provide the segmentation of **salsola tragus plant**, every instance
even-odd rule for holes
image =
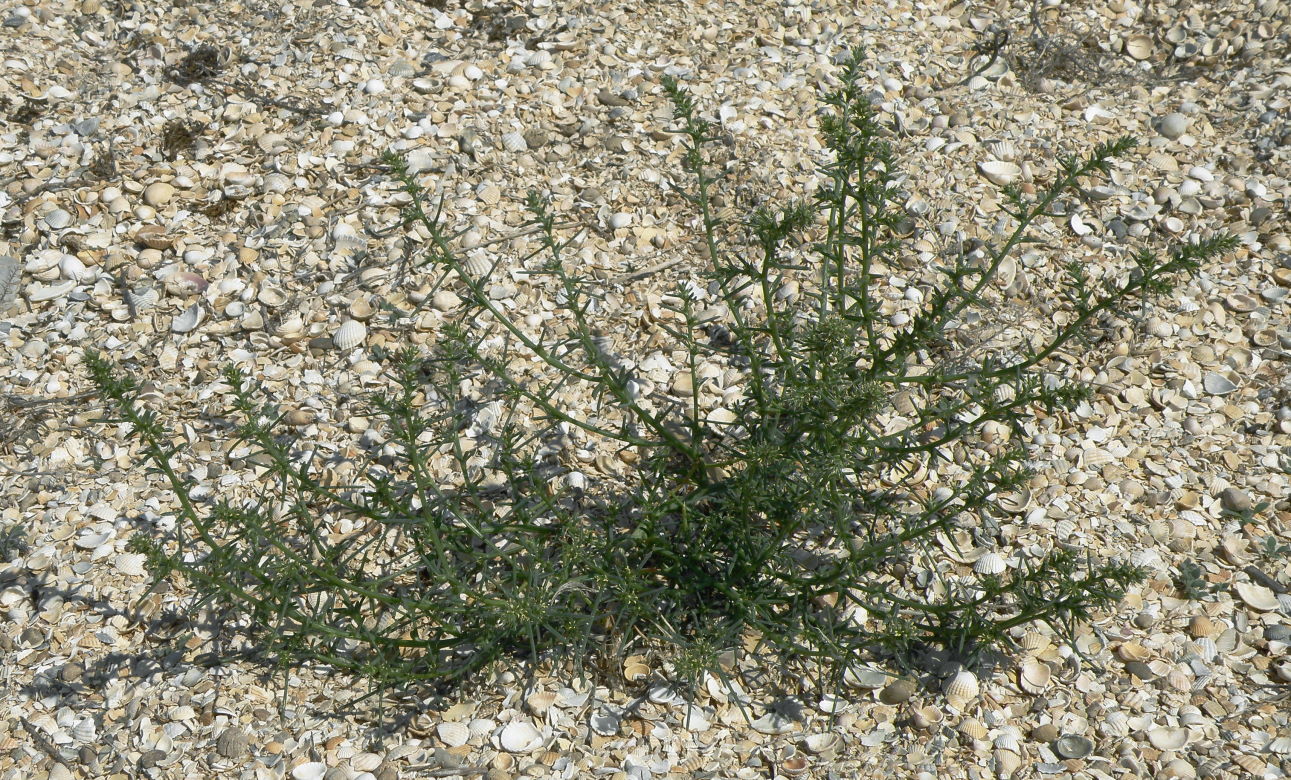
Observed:
[[[524,258],[535,284],[548,284],[559,305],[550,320],[523,321],[490,296],[490,268],[478,251],[460,252],[448,217],[397,155],[382,159],[404,194],[403,229],[419,234],[433,290],[455,290],[461,304],[428,353],[409,348],[385,356],[393,391],[372,398],[372,416],[383,421],[384,444],[349,485],[310,457],[311,447],[276,433],[280,414],[236,368],[223,375],[241,422],[240,445],[269,469],[260,501],[204,505],[174,462],[178,452],[155,415],[137,405],[135,385],[95,354],[87,359],[94,379],[180,500],[180,521],[173,541],[136,536],[158,574],[179,572],[206,601],[240,616],[285,663],[313,660],[387,684],[418,680],[452,684],[501,660],[528,658],[601,674],[630,653],[653,654],[666,675],[692,682],[705,671],[723,678],[752,659],[793,679],[838,684],[855,664],[878,654],[910,664],[926,656],[967,663],[1035,620],[1064,631],[1113,604],[1142,573],[1125,562],[1095,560],[1056,543],[1045,554],[975,573],[946,561],[945,544],[995,545],[994,499],[1028,480],[1024,451],[982,431],[1005,431],[1020,440],[1027,415],[1073,408],[1089,390],[1059,375],[1049,359],[1059,349],[1236,245],[1226,235],[1176,247],[1164,261],[1145,249],[1121,272],[1092,279],[1079,261],[1070,261],[1048,333],[1028,331],[1003,347],[967,347],[971,319],[999,303],[998,272],[1060,201],[1136,146],[1130,137],[1100,145],[1086,158],[1062,158],[1048,187],[1033,196],[1005,187],[1010,227],[973,251],[947,252],[939,265],[919,270],[917,306],[898,319],[886,308],[881,273],[901,263],[904,211],[892,205],[902,183],[895,154],[863,92],[860,52],[854,52],[825,103],[820,129],[831,157],[820,169],[825,184],[803,201],[755,209],[739,226],[725,224],[713,197],[724,183],[706,162],[715,132],[676,80],[663,80],[684,142],[683,166],[693,184],[676,190],[697,212],[707,282],[677,288],[650,326],[675,346],[662,356],[680,373],[667,389],[656,385],[596,326],[607,317],[596,280],[581,276],[545,199],[531,190],[527,202],[541,253]],[[574,449],[633,464],[620,479],[590,479],[574,468]],[[588,401],[575,409],[560,400],[575,389]],[[720,401],[710,379],[722,376]]]

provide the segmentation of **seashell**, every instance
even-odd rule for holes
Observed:
[[[809,752],[818,755],[829,753],[835,750],[841,741],[839,736],[834,733],[820,733],[806,736],[803,741],[804,748]]]
[[[1013,776],[1020,767],[1022,762],[1020,754],[1011,750],[997,749],[994,754],[996,769],[996,775],[1001,778],[1009,778]]]
[[[883,688],[879,695],[880,701],[885,704],[894,705],[903,703],[913,696],[917,687],[915,681],[905,678],[898,678]]]
[[[221,732],[216,741],[216,750],[220,756],[232,759],[239,758],[247,753],[249,746],[249,735],[240,729],[231,727]]]
[[[195,303],[179,315],[172,320],[171,331],[178,334],[189,333],[196,329],[204,319],[204,313],[200,303]]]
[[[583,706],[590,696],[591,691],[577,691],[571,688],[565,687],[557,689],[557,706],[564,708],[574,708]]]
[[[1148,649],[1137,643],[1129,642],[1120,644],[1116,652],[1118,657],[1125,662],[1142,662],[1147,660],[1151,657],[1151,653]]]
[[[1054,742],[1054,752],[1065,759],[1081,759],[1090,755],[1093,750],[1093,741],[1080,735],[1063,735]]]
[[[647,699],[653,703],[660,704],[669,704],[679,700],[681,697],[677,687],[668,683],[656,683],[647,689]]]
[[[929,730],[934,729],[940,726],[944,720],[944,713],[938,708],[931,705],[916,709],[912,715],[912,722],[918,728],[925,730]]]
[[[1223,395],[1231,393],[1238,389],[1237,385],[1227,377],[1221,374],[1213,372],[1209,372],[1203,378],[1203,386],[1206,391],[1213,395]]]
[[[97,737],[97,732],[96,725],[93,719],[88,717],[80,720],[73,726],[70,732],[75,741],[84,744],[94,741]]]
[[[1021,168],[1015,163],[997,160],[992,160],[977,164],[978,172],[990,182],[998,186],[1005,186],[1016,180],[1021,174]]]
[[[1205,717],[1199,708],[1193,705],[1184,705],[1179,708],[1177,715],[1179,721],[1182,725],[1189,726],[1202,725],[1205,721]]]
[[[160,298],[158,291],[153,287],[145,283],[136,286],[125,294],[125,298],[128,304],[133,307],[136,312],[147,310],[156,304]]]
[[[498,735],[496,743],[499,748],[510,753],[526,753],[531,752],[541,746],[543,742],[542,735],[533,725],[524,721],[512,721],[502,728]]]
[[[134,240],[138,243],[152,249],[163,250],[171,249],[174,245],[174,238],[168,235],[163,227],[155,225],[145,225],[137,229],[134,234]]]
[[[472,731],[466,723],[458,722],[445,722],[439,724],[436,728],[437,737],[448,747],[459,747],[465,745],[472,738]]]
[[[294,768],[291,773],[292,780],[321,780],[327,771],[327,767],[325,763],[318,761],[314,761],[301,764]]]
[[[1109,738],[1118,738],[1127,736],[1131,730],[1128,716],[1124,713],[1118,710],[1112,710],[1105,715],[1099,724],[1099,729],[1100,733]]]
[[[1214,640],[1209,637],[1202,637],[1193,642],[1196,653],[1203,661],[1210,662],[1214,661],[1219,654],[1219,650]]]
[[[1213,637],[1219,632],[1219,626],[1215,623],[1213,619],[1206,615],[1197,615],[1190,619],[1188,627],[1188,631],[1194,638]]]
[[[274,334],[282,338],[296,338],[303,334],[305,327],[303,320],[299,314],[292,314],[278,325],[274,329]]]
[[[1042,694],[1047,688],[1053,675],[1049,665],[1039,661],[1028,661],[1023,663],[1018,673],[1019,685],[1025,691],[1032,694]]]
[[[538,691],[526,698],[525,703],[529,712],[538,717],[544,717],[557,700],[557,693],[548,691]]]
[[[1291,754],[1291,736],[1281,736],[1273,739],[1263,748],[1268,752],[1274,753],[1280,755],[1284,755]]]
[[[331,338],[336,348],[342,351],[349,351],[361,345],[367,336],[367,327],[361,322],[351,319],[341,324]]]
[[[376,313],[376,308],[369,297],[365,296],[361,296],[353,301],[348,308],[349,314],[353,319],[365,322],[370,319]]]
[[[649,666],[640,662],[630,662],[625,665],[623,673],[625,679],[630,682],[633,682],[644,679],[649,676],[651,670]]]
[[[1165,764],[1156,776],[1165,780],[1169,779],[1180,780],[1191,780],[1197,777],[1196,769],[1189,763],[1182,759],[1174,759]]]
[[[1029,653],[1035,654],[1048,647],[1051,643],[1048,637],[1036,631],[1032,630],[1025,633],[1019,643],[1022,648]]]
[[[1022,751],[1020,735],[1016,731],[1010,730],[1003,730],[993,739],[993,744],[997,749],[1006,750],[1017,753]]]
[[[166,289],[176,295],[187,296],[203,293],[209,285],[206,279],[196,272],[180,271],[166,278]]]
[[[1266,763],[1251,755],[1243,753],[1233,757],[1233,763],[1235,763],[1247,773],[1256,777],[1263,777],[1267,771],[1267,767]]]
[[[1149,35],[1132,35],[1124,41],[1124,52],[1133,59],[1141,61],[1147,59],[1152,55],[1153,49],[1153,41]]]
[[[1002,573],[1007,569],[1007,565],[1003,557],[992,551],[984,554],[974,563],[973,568],[976,573],[982,575],[997,575]]]
[[[529,147],[526,138],[521,132],[514,132],[504,133],[501,137],[501,141],[503,148],[510,152],[517,153],[527,151]]]
[[[844,673],[844,683],[854,688],[873,689],[881,688],[890,681],[890,676],[881,670],[870,667],[849,667]]]
[[[1188,729],[1180,727],[1156,727],[1148,730],[1148,738],[1153,747],[1159,750],[1178,750],[1187,744],[1189,737]]]
[[[988,733],[987,727],[979,720],[975,718],[965,718],[958,725],[957,730],[961,733],[973,740],[984,740]]]
[[[468,255],[466,259],[462,261],[462,267],[470,278],[477,281],[481,280],[489,275],[493,268],[493,264],[483,252],[475,252]]]
[[[266,306],[271,308],[275,308],[284,304],[288,299],[287,293],[280,288],[271,285],[261,286],[257,293],[257,301]]]
[[[782,773],[791,777],[797,777],[803,775],[809,767],[809,761],[805,756],[795,755],[782,760],[779,764],[779,768]]]
[[[370,772],[376,769],[383,763],[383,759],[379,754],[370,752],[363,752],[357,754],[350,759],[350,764],[353,769],[360,772]]]
[[[1022,514],[1026,512],[1030,509],[1032,502],[1032,495],[1029,489],[1024,488],[1016,491],[999,495],[996,499],[997,506],[1002,510],[1011,514]]]
[[[141,576],[145,574],[146,570],[145,564],[146,556],[140,553],[123,553],[118,555],[114,563],[116,570],[128,576]]]
[[[487,205],[491,206],[495,205],[500,201],[501,195],[501,191],[497,186],[490,183],[483,183],[476,188],[476,194],[480,201]]]
[[[956,674],[947,681],[944,690],[949,703],[958,709],[969,703],[978,696],[980,689],[976,675],[964,669]]]
[[[16,259],[7,255],[0,255],[0,315],[5,314],[16,300],[22,268]]]
[[[600,708],[590,716],[589,723],[592,731],[602,736],[610,736],[617,735],[621,727],[622,719],[621,715],[615,711],[607,708]]]
[[[1015,144],[1009,140],[991,141],[985,145],[992,157],[1002,161],[1011,162],[1015,160],[1017,156],[1017,152]]]
[[[793,720],[778,712],[772,711],[752,721],[749,725],[756,731],[762,734],[773,735],[785,734],[793,730],[796,725]]]
[[[1239,597],[1249,606],[1258,611],[1265,612],[1278,610],[1281,606],[1275,594],[1271,589],[1252,583],[1240,582],[1233,585],[1234,589]]]

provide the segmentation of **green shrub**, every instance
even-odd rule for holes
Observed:
[[[895,325],[884,316],[875,280],[883,263],[897,264],[907,215],[892,205],[898,183],[895,155],[863,93],[858,51],[827,98],[820,129],[832,158],[821,170],[828,182],[807,200],[754,210],[742,224],[748,244],[732,245],[712,198],[721,180],[705,164],[714,131],[676,81],[663,80],[685,140],[684,168],[695,184],[682,194],[701,217],[707,280],[720,306],[703,304],[690,286],[676,290],[668,321],[657,323],[684,353],[692,387],[680,398],[650,387],[598,332],[595,281],[579,276],[544,200],[532,191],[526,201],[545,257],[541,270],[562,294],[557,318],[536,335],[488,295],[488,275],[468,266],[437,208],[397,155],[383,160],[409,197],[404,228],[419,231],[436,289],[455,285],[464,303],[429,352],[381,353],[398,390],[371,400],[395,456],[370,465],[362,485],[338,485],[276,433],[279,414],[235,368],[224,374],[242,422],[237,433],[270,468],[262,501],[201,505],[173,464],[177,452],[155,414],[138,407],[135,385],[95,354],[87,359],[95,381],[179,498],[181,522],[173,543],[135,536],[157,574],[180,572],[203,599],[247,617],[265,645],[288,663],[313,660],[387,684],[425,681],[452,686],[499,661],[544,660],[613,683],[612,669],[632,652],[654,653],[673,679],[693,683],[702,672],[725,678],[739,656],[754,654],[763,668],[787,675],[776,683],[838,685],[849,667],[876,656],[913,664],[930,651],[968,665],[1026,623],[1043,620],[1063,632],[1117,601],[1142,572],[1123,561],[1097,561],[1061,545],[994,576],[962,575],[935,565],[937,538],[975,531],[991,518],[993,498],[1027,482],[1023,451],[982,441],[983,424],[999,423],[1020,439],[1028,413],[1074,408],[1090,391],[1044,370],[1049,357],[1108,314],[1169,289],[1174,280],[1236,245],[1226,235],[1175,248],[1164,261],[1144,250],[1124,272],[1093,280],[1076,261],[1067,264],[1053,331],[994,355],[962,348],[970,313],[993,307],[996,273],[1058,201],[1135,147],[1133,138],[1100,145],[1086,159],[1061,159],[1052,183],[1035,197],[1003,188],[1013,228],[975,253],[952,253],[920,280],[930,290],[907,321]],[[563,448],[575,436],[636,464],[623,485],[566,476],[567,489],[551,490]],[[701,363],[735,373],[743,392],[716,413],[702,402]],[[578,387],[595,408],[566,408],[557,396]],[[923,484],[930,469],[959,475],[940,484]],[[348,518],[352,533],[337,534],[337,518]]]

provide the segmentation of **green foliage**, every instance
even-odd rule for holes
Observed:
[[[877,653],[911,665],[936,647],[969,664],[1026,624],[1043,620],[1064,634],[1118,600],[1145,572],[1118,561],[1096,561],[1059,546],[989,577],[953,571],[933,549],[938,537],[979,530],[992,520],[995,495],[1023,486],[1030,476],[1022,450],[988,446],[978,434],[988,422],[1022,433],[1021,420],[1040,409],[1059,415],[1089,397],[1089,388],[1045,372],[1049,358],[1100,316],[1153,296],[1236,244],[1226,235],[1175,248],[1164,262],[1145,250],[1123,276],[1092,280],[1073,262],[1060,297],[1066,314],[1047,337],[982,357],[956,349],[969,310],[990,308],[995,274],[1057,201],[1136,146],[1130,137],[1099,145],[1089,157],[1061,159],[1054,182],[1034,197],[1006,188],[1013,229],[974,257],[954,253],[929,272],[930,291],[905,323],[893,324],[884,315],[876,279],[900,254],[897,158],[864,94],[859,50],[844,66],[840,85],[824,98],[825,184],[807,200],[753,210],[742,224],[748,246],[728,246],[712,198],[722,179],[706,166],[714,131],[677,80],[662,80],[686,145],[682,164],[694,185],[678,192],[699,213],[708,264],[704,273],[721,306],[719,316],[689,288],[677,289],[662,328],[683,352],[692,383],[688,398],[652,393],[596,330],[593,281],[576,275],[545,199],[531,191],[526,201],[544,256],[536,273],[558,284],[564,329],[533,334],[487,294],[487,278],[465,267],[442,213],[398,155],[382,159],[408,200],[403,226],[425,235],[423,265],[466,300],[431,350],[378,353],[395,390],[370,401],[388,446],[386,455],[366,465],[364,485],[339,484],[276,433],[278,413],[235,368],[223,376],[240,422],[237,436],[268,468],[262,497],[249,505],[199,506],[172,464],[176,451],[156,417],[136,404],[137,388],[96,354],[86,360],[102,393],[180,500],[182,520],[177,543],[139,542],[159,576],[178,571],[205,597],[250,616],[268,647],[290,661],[314,660],[388,684],[422,681],[454,685],[500,661],[547,659],[604,678],[627,651],[657,653],[674,679],[694,685],[703,673],[728,676],[730,662],[751,654],[792,679],[836,683],[846,668]],[[572,441],[636,462],[624,484],[573,482],[562,454]],[[722,415],[709,413],[697,371],[702,364],[735,373],[743,392]],[[585,388],[596,411],[563,407],[560,390]],[[519,373],[516,353],[545,368],[545,379]],[[955,479],[924,485],[923,475],[953,466]],[[463,382],[486,377],[467,398]]]

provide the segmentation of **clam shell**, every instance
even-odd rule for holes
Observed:
[[[819,755],[834,750],[839,745],[840,739],[838,735],[833,733],[820,733],[806,736],[803,741],[803,746],[808,752]]]
[[[138,243],[153,249],[164,250],[172,248],[174,244],[174,238],[168,235],[163,227],[155,225],[145,225],[137,229],[134,234],[134,240]]]
[[[1025,661],[1019,670],[1018,677],[1020,687],[1027,692],[1033,694],[1041,694],[1046,690],[1051,680],[1052,672],[1049,666],[1041,661]]]
[[[994,551],[989,551],[984,554],[974,563],[973,568],[976,573],[982,575],[997,575],[1002,573],[1007,569],[1007,565],[1003,557]]]
[[[1021,740],[1019,735],[1013,731],[1001,731],[993,741],[993,745],[998,749],[1011,751],[1017,753],[1021,753]]]
[[[1194,638],[1213,637],[1219,632],[1219,626],[1215,623],[1213,619],[1206,615],[1196,615],[1189,622],[1188,631]]]
[[[915,681],[904,678],[900,678],[893,681],[881,690],[879,697],[880,701],[890,705],[901,704],[913,696],[917,687]]]
[[[928,730],[938,728],[944,720],[944,714],[939,708],[930,705],[917,709],[912,715],[912,721],[917,728]]]
[[[500,189],[495,185],[488,183],[482,183],[476,188],[476,193],[480,201],[490,206],[496,205],[500,201],[501,195]]]
[[[1013,141],[1009,140],[999,140],[986,143],[987,149],[993,157],[1000,161],[1011,162],[1015,160],[1017,156],[1017,150]]]
[[[543,717],[556,702],[557,696],[556,692],[546,691],[539,691],[532,694],[525,700],[526,708],[534,715],[538,717]]]
[[[136,286],[127,292],[125,296],[128,303],[137,311],[142,311],[150,308],[158,302],[160,298],[158,291],[150,285],[146,284],[142,284]]]
[[[944,689],[948,702],[956,708],[961,708],[976,698],[980,692],[980,688],[976,675],[969,671],[965,670],[959,672],[949,679],[945,685]]]
[[[128,576],[142,576],[146,571],[145,563],[146,558],[143,554],[137,553],[123,553],[117,556],[114,565],[118,571]]]
[[[1022,760],[1020,754],[1011,750],[997,749],[994,753],[997,776],[1001,778],[1011,778],[1021,766]]]
[[[489,736],[497,726],[496,722],[487,718],[475,718],[469,721],[468,726],[470,738],[483,738]]]
[[[958,726],[958,731],[971,739],[976,740],[985,739],[988,733],[988,729],[981,721],[976,718],[965,718]]]
[[[367,336],[367,328],[363,323],[356,320],[350,319],[341,324],[331,338],[336,348],[342,351],[349,351],[361,345]]]
[[[1118,657],[1123,661],[1128,662],[1142,662],[1147,660],[1151,657],[1151,653],[1148,649],[1137,643],[1127,642],[1122,644],[1118,647],[1116,652]]]
[[[1281,755],[1291,754],[1291,736],[1282,736],[1273,739],[1265,746],[1265,750],[1269,752]]]
[[[882,671],[871,667],[849,667],[844,673],[844,683],[854,688],[873,689],[881,688],[890,681],[889,675]]]
[[[1247,605],[1258,611],[1265,612],[1279,610],[1280,604],[1275,594],[1271,589],[1252,583],[1240,582],[1233,585],[1236,593]]]
[[[325,763],[317,761],[302,763],[294,768],[291,773],[292,780],[321,780],[327,771],[327,767]]]
[[[1189,737],[1188,729],[1180,727],[1157,727],[1149,730],[1147,734],[1149,741],[1153,747],[1159,750],[1178,750],[1187,744]]]
[[[1231,393],[1238,389],[1237,384],[1227,377],[1222,374],[1210,372],[1203,377],[1203,386],[1206,391],[1213,395],[1223,395]]]
[[[437,737],[448,747],[459,747],[467,744],[473,734],[467,723],[457,722],[445,722],[439,724],[436,728]]]
[[[1004,511],[1011,514],[1022,514],[1026,512],[1031,508],[1032,502],[1032,495],[1029,489],[1024,488],[1014,492],[1001,494],[996,499],[996,503],[999,508]]]
[[[500,749],[512,753],[526,753],[531,752],[541,746],[543,742],[542,735],[533,725],[524,721],[512,721],[502,728],[497,737],[497,745]]]
[[[216,749],[219,755],[226,758],[239,758],[248,752],[249,745],[249,735],[240,729],[231,727],[221,732],[216,741]]]
[[[1021,167],[1014,163],[998,160],[992,160],[977,164],[977,168],[979,173],[990,182],[998,186],[1007,185],[1017,180],[1021,174]]]
[[[369,772],[374,770],[382,764],[383,760],[380,754],[369,752],[363,752],[352,757],[350,761],[351,768],[359,772]]]
[[[791,777],[797,777],[802,775],[809,769],[809,761],[805,756],[795,755],[781,761],[779,765],[780,771],[784,774]]]
[[[1126,39],[1124,43],[1124,52],[1135,60],[1146,60],[1152,55],[1153,49],[1153,42],[1151,37],[1147,35],[1133,35]]]
[[[1090,739],[1079,735],[1063,735],[1053,744],[1054,752],[1065,759],[1079,759],[1087,757],[1092,753],[1094,745]]]
[[[200,303],[195,303],[179,315],[174,318],[171,325],[171,331],[180,334],[191,332],[197,328],[204,319],[204,313]]]

